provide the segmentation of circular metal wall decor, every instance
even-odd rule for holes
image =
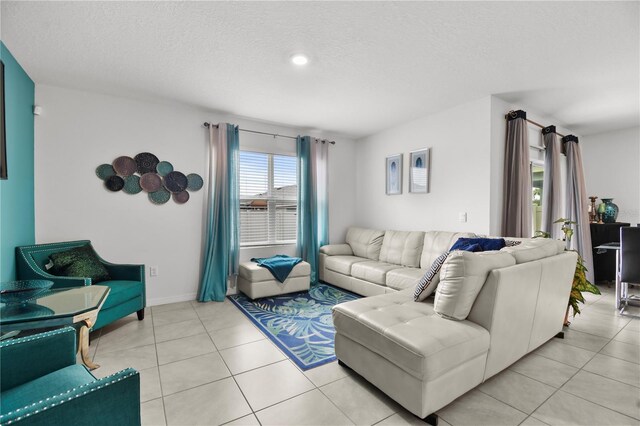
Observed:
[[[155,173],[146,173],[141,176],[139,183],[142,189],[147,192],[151,193],[159,190],[162,186],[162,178]]]
[[[156,172],[156,168],[160,160],[153,154],[148,152],[138,153],[134,158],[137,166],[137,172],[142,175],[146,173]]]
[[[101,180],[105,180],[109,177],[115,175],[116,173],[114,169],[111,164],[100,164],[96,169],[96,174]]]
[[[157,165],[156,170],[159,175],[164,177],[166,175],[174,170],[173,166],[170,162],[166,161],[162,161]]]
[[[174,193],[172,195],[174,201],[178,204],[182,204],[186,203],[189,199],[190,197],[189,192],[185,191]]]
[[[115,159],[112,164],[115,171],[118,175],[123,177],[132,175],[136,172],[137,168],[137,164],[136,164],[135,160],[130,157],[126,156],[122,156]]]
[[[190,191],[197,191],[201,189],[203,185],[203,180],[201,176],[197,174],[193,173],[187,175],[188,185],[187,189]]]
[[[125,182],[124,186],[123,191],[128,194],[136,194],[142,191],[140,184],[140,177],[136,175],[132,175],[124,178],[124,182]]]
[[[96,169],[96,175],[104,182],[104,186],[110,191],[114,192],[121,191],[128,194],[137,194],[143,191],[147,192],[149,200],[155,204],[166,204],[172,197],[176,204],[183,204],[189,201],[190,197],[189,191],[199,191],[203,186],[203,178],[195,173],[186,174],[175,170],[173,164],[168,161],[160,161],[154,154],[147,152],[138,153],[134,158],[125,155],[115,158],[111,164],[101,164]]]
[[[188,180],[186,176],[182,173],[177,171],[173,171],[164,176],[164,184],[165,188],[171,192],[176,193],[185,191],[188,185]]]
[[[154,203],[155,204],[164,204],[169,201],[171,197],[171,193],[166,190],[167,189],[161,188],[158,191],[152,192],[148,194],[150,201]]]
[[[123,178],[119,176],[114,175],[109,177],[105,180],[105,185],[108,190],[115,192],[119,191],[124,187],[125,183]]]

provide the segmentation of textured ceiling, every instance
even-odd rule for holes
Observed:
[[[169,99],[232,114],[312,129],[320,129],[358,137],[461,103],[492,94],[556,118],[560,124],[581,135],[638,125],[640,113],[640,19],[638,2],[161,2],[2,2],[0,36],[36,82],[134,97]],[[312,60],[305,69],[294,68],[287,60],[295,52],[306,52]]]

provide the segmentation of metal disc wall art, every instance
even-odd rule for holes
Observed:
[[[132,175],[124,178],[125,183],[124,186],[123,191],[128,194],[136,194],[142,191],[140,184],[140,177],[136,175]]]
[[[188,175],[187,176],[188,181],[188,185],[187,189],[190,191],[197,191],[201,189],[203,185],[203,179],[197,174],[192,173]]]
[[[166,175],[174,170],[173,166],[170,162],[166,161],[162,161],[157,165],[156,170],[159,175],[164,177]]]
[[[171,192],[175,193],[182,192],[186,190],[188,185],[188,180],[186,176],[182,173],[177,171],[173,171],[164,176],[164,184],[165,188]]]
[[[124,187],[125,183],[123,178],[119,176],[114,175],[109,177],[105,180],[105,185],[108,190],[115,192],[119,191]]]
[[[157,191],[161,188],[162,184],[162,178],[155,173],[146,173],[141,176],[140,181],[140,185],[143,190],[150,193]]]
[[[190,197],[189,192],[185,191],[174,193],[172,195],[174,201],[179,204],[183,204],[187,202],[188,201]]]
[[[96,168],[96,175],[103,181],[105,186],[109,191],[116,192],[121,190],[128,194],[137,194],[143,191],[147,192],[149,200],[155,204],[165,204],[173,197],[175,204],[185,204],[190,198],[189,192],[197,191],[201,189],[204,183],[202,177],[195,173],[186,174],[175,170],[173,164],[167,161],[161,161],[154,154],[147,152],[141,152],[134,157],[124,156],[119,156],[110,164],[102,164]]]
[[[135,160],[130,157],[126,156],[122,156],[115,159],[112,164],[115,171],[118,175],[123,177],[132,175],[136,172],[137,168],[137,164],[136,164]]]
[[[137,172],[141,175],[152,172],[155,173],[159,160],[154,154],[148,152],[144,152],[136,155],[134,158],[137,165]]]
[[[164,204],[169,201],[171,197],[171,193],[165,189],[161,187],[158,191],[149,193],[148,195],[150,200],[155,204]]]
[[[113,176],[116,174],[114,169],[111,164],[102,164],[96,168],[96,175],[102,180],[106,180],[108,177]]]

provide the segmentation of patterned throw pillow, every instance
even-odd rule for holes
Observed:
[[[87,245],[52,254],[48,257],[53,262],[53,266],[49,271],[52,275],[74,277],[86,277],[91,278],[93,284],[112,279],[107,270],[91,247]]]
[[[414,294],[414,302],[423,301],[434,292],[440,280],[440,270],[447,258],[449,252],[445,252],[436,258],[430,268],[421,279],[417,285]]]
[[[505,240],[505,247],[513,247],[521,244],[522,242],[523,241],[515,240]]]

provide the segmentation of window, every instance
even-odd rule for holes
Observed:
[[[537,235],[538,232],[542,231],[542,212],[544,169],[543,163],[533,162],[532,160],[531,165],[532,197],[532,209],[533,219],[532,217],[533,236]]]
[[[296,242],[297,232],[297,162],[295,156],[282,155],[244,151],[241,151],[239,168],[240,196],[240,238],[241,246],[280,244],[290,244]]]

